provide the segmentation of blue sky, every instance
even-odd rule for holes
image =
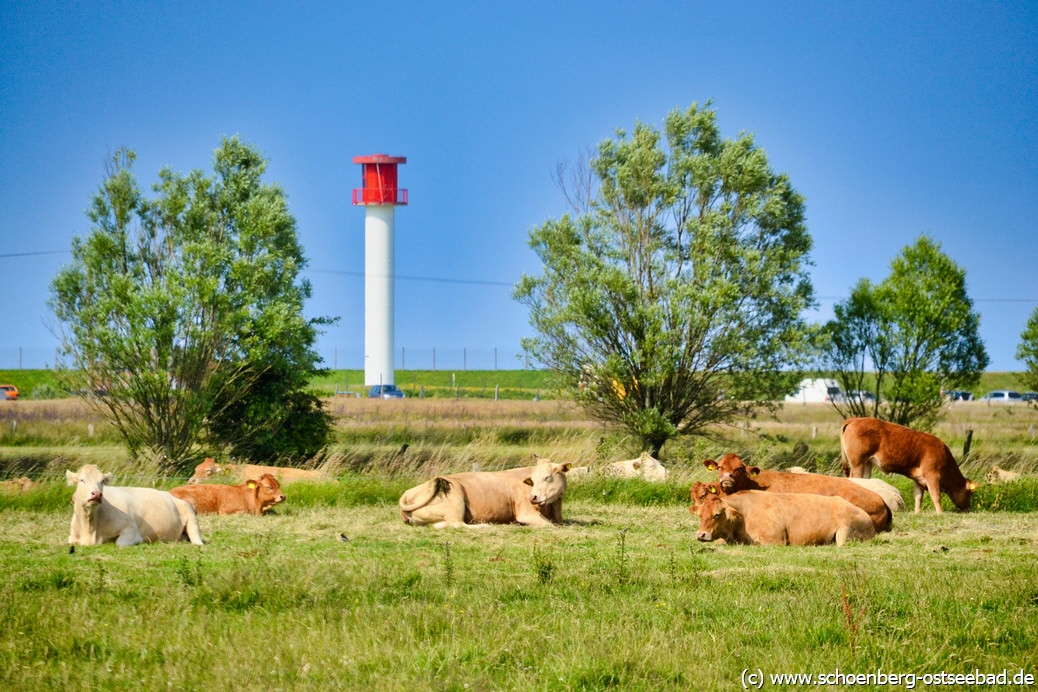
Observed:
[[[65,261],[71,239],[90,230],[84,211],[102,178],[104,161],[122,145],[137,151],[136,175],[148,187],[161,167],[210,170],[212,153],[224,135],[239,134],[271,159],[267,178],[285,188],[307,256],[314,294],[307,313],[341,318],[318,342],[328,366],[363,367],[363,209],[349,202],[361,176],[353,156],[377,153],[407,156],[399,177],[411,204],[396,211],[396,343],[408,367],[428,367],[435,347],[441,368],[491,367],[494,348],[502,368],[518,365],[519,339],[530,334],[525,308],[511,299],[511,283],[541,267],[527,244],[528,229],[567,210],[550,177],[556,165],[639,120],[659,126],[668,110],[712,99],[724,136],[751,131],[777,171],[786,172],[806,200],[819,321],[862,276],[881,281],[898,251],[927,232],[964,268],[994,370],[1019,370],[1014,354],[1027,318],[1038,306],[1038,8],[1035,2],[656,2],[244,3],[178,2],[21,3],[0,2],[0,369],[53,364],[55,345],[47,303],[50,279]]]

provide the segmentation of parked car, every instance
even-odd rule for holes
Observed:
[[[397,398],[406,398],[406,394],[395,385],[391,384],[384,384],[382,385],[375,385],[371,387],[368,396],[372,398],[392,399]]]
[[[852,390],[846,393],[846,399],[852,402],[871,403],[875,402],[875,397],[872,392],[863,390]]]
[[[971,392],[964,390],[949,390],[945,392],[945,396],[952,401],[969,401],[975,399]]]
[[[16,386],[9,384],[2,384],[0,387],[0,398],[8,400],[17,400],[19,395],[19,391]]]
[[[1030,391],[1025,392],[1021,395],[1021,399],[1026,402],[1038,401],[1038,392]]]
[[[1023,396],[1018,392],[1010,390],[995,390],[981,397],[981,401],[986,401],[989,403],[995,403],[1008,404],[1023,403]]]

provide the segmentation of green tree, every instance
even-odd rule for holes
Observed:
[[[722,139],[711,107],[694,104],[686,110],[674,109],[665,119],[666,146],[656,128],[637,122],[630,139],[624,131],[600,143],[587,171],[578,171],[567,197],[575,211],[531,229],[529,243],[543,263],[543,276],[523,276],[513,295],[529,308],[535,337],[524,340],[524,348],[554,372],[557,383],[597,419],[624,427],[656,456],[667,440],[764,407],[794,387],[799,375],[787,368],[801,361],[809,346],[810,329],[800,314],[812,303],[812,290],[806,271],[811,240],[805,228],[803,200],[784,175],[773,172],[764,153],[745,132],[734,140]]]
[[[834,375],[847,390],[873,391],[873,403],[853,398],[832,404],[843,416],[873,416],[904,425],[932,426],[944,408],[943,390],[976,387],[989,360],[979,333],[979,317],[967,292],[965,270],[941,251],[941,245],[923,234],[913,245],[907,246],[892,261],[890,275],[876,286],[864,279],[858,282],[848,299],[834,306],[834,318],[824,326],[823,369]]]
[[[1038,308],[1031,315],[1021,336],[1021,342],[1018,346],[1016,353],[1016,358],[1023,361],[1026,369],[1019,377],[1020,384],[1027,390],[1038,391]]]
[[[219,425],[254,388],[262,387],[267,374],[297,368],[304,378],[314,372],[318,359],[312,347],[323,319],[307,320],[301,312],[311,286],[298,275],[306,263],[284,192],[278,186],[261,181],[268,162],[255,149],[236,138],[225,138],[214,154],[214,175],[210,178],[197,169],[186,176],[163,168],[151,199],[144,195],[131,171],[135,153],[125,148],[116,153],[87,213],[93,225],[90,235],[72,240],[72,263],[62,268],[52,281],[50,305],[58,319],[64,352],[73,371],[82,373],[84,390],[103,395],[88,398],[116,425],[134,458],[153,462],[160,472],[184,472],[197,458],[197,446],[207,423]],[[268,422],[280,423],[278,402],[291,401],[306,383],[293,376],[269,399]]]

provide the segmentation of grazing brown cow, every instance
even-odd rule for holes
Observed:
[[[214,513],[221,514],[246,513],[261,515],[286,499],[276,478],[270,474],[263,474],[257,479],[251,479],[240,485],[205,484],[187,485],[176,487],[170,490],[171,494],[191,504],[197,513]]]
[[[438,528],[462,526],[468,524],[501,524],[516,523],[532,526],[543,526],[562,523],[562,504],[566,486],[566,473],[570,467],[570,463],[553,463],[548,459],[537,459],[536,466],[492,472],[468,472],[439,476],[405,492],[399,501],[402,518],[406,523],[417,526],[431,524]]]
[[[727,543],[765,545],[821,545],[834,543],[840,547],[853,540],[870,540],[875,534],[875,527],[866,512],[840,497],[809,494],[768,492],[749,490],[723,496],[717,484],[708,484],[706,494],[689,510],[699,516],[700,524],[697,540],[706,542],[722,539]]]
[[[849,418],[844,421],[841,432],[841,446],[844,474],[851,477],[871,478],[871,468],[874,462],[884,473],[895,473],[906,476],[914,481],[915,512],[920,513],[923,494],[928,490],[936,511],[941,513],[940,493],[945,492],[960,511],[970,511],[971,497],[978,485],[963,476],[948,447],[936,436],[873,418]]]
[[[763,470],[755,466],[748,467],[736,454],[724,454],[719,461],[708,459],[703,462],[707,469],[717,471],[719,476],[719,486],[723,494],[727,495],[746,490],[767,491],[777,493],[799,493],[841,497],[866,512],[872,520],[876,531],[887,531],[891,528],[892,512],[881,496],[846,479],[814,474],[802,474]]]
[[[241,465],[235,464],[217,464],[212,458],[207,458],[197,466],[188,483],[193,484],[213,480],[228,480],[244,482],[249,479],[257,478],[264,474],[271,474],[281,482],[286,484],[298,481],[315,481],[332,480],[328,474],[319,470],[309,470],[284,467],[265,466],[248,464]]]

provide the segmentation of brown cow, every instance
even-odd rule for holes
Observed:
[[[724,455],[719,462],[708,458],[703,462],[707,469],[718,471],[720,488],[723,494],[727,495],[746,490],[768,491],[778,493],[802,493],[826,496],[839,496],[865,511],[871,519],[877,532],[891,530],[892,512],[881,496],[846,479],[814,474],[800,474],[776,471],[762,470],[755,466],[747,467],[737,455],[729,453]]]
[[[970,511],[972,493],[978,485],[963,476],[948,447],[936,436],[873,418],[849,418],[844,421],[841,432],[841,446],[844,474],[851,477],[871,478],[871,468],[874,462],[884,473],[897,473],[914,480],[915,513],[920,513],[923,493],[928,490],[937,512],[941,513],[940,493],[945,492],[960,511]]]
[[[309,470],[286,467],[265,466],[248,464],[217,464],[212,458],[207,458],[196,467],[194,473],[188,481],[189,485],[211,480],[235,480],[243,482],[250,479],[257,478],[264,474],[271,474],[281,482],[286,484],[298,481],[315,481],[334,480],[326,473],[319,470]]]
[[[707,542],[723,538],[727,543],[763,545],[821,545],[834,543],[840,547],[853,540],[870,540],[875,534],[875,527],[866,512],[840,497],[809,494],[768,492],[749,490],[723,496],[717,484],[709,484],[704,497],[689,510],[699,516],[701,525],[696,540]]]
[[[176,487],[170,490],[171,494],[191,504],[197,513],[214,513],[221,514],[246,513],[261,515],[286,499],[276,478],[270,474],[263,474],[257,479],[249,480],[240,485],[205,484],[187,485]]]
[[[431,524],[438,528],[462,526],[468,524],[499,524],[516,523],[532,526],[543,526],[562,523],[562,502],[566,487],[566,473],[570,467],[570,463],[553,463],[548,459],[537,459],[536,466],[492,472],[468,472],[439,476],[405,492],[399,501],[402,519],[407,523],[415,526]]]

